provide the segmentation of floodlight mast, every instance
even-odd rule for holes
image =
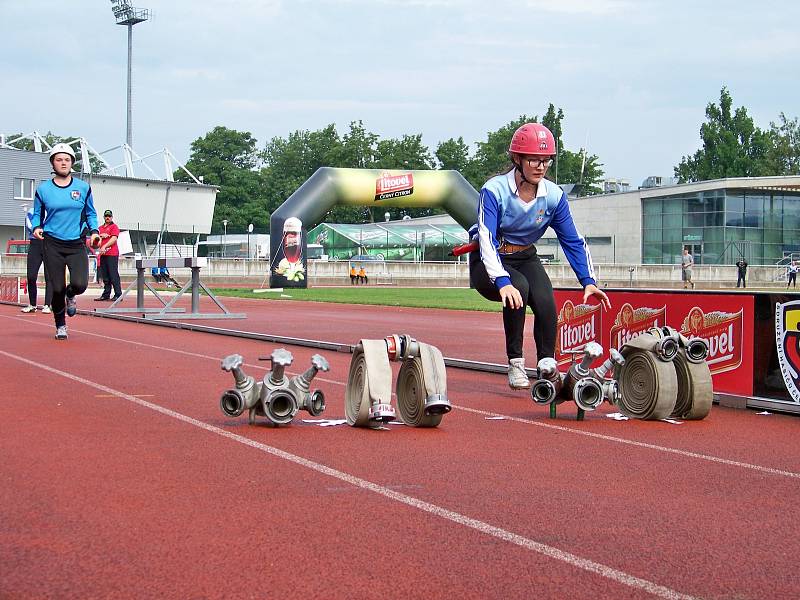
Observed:
[[[132,145],[132,30],[134,25],[145,21],[150,18],[150,13],[148,9],[136,8],[132,6],[129,0],[111,0],[112,7],[112,11],[118,25],[125,25],[128,29],[128,51],[127,74],[127,118],[126,143],[130,148]]]

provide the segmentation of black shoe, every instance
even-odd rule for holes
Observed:
[[[109,301],[110,299],[109,297],[105,296],[101,296],[96,298],[93,300],[97,302],[104,301]]]
[[[109,300],[114,301],[116,301],[121,298],[122,298],[122,295],[116,295]]]

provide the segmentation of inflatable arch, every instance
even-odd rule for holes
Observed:
[[[458,171],[357,169],[324,167],[319,169],[290,196],[272,215],[270,221],[270,287],[307,287],[306,272],[306,232],[320,223],[331,209],[339,205],[413,208],[424,207],[438,207],[444,209],[466,230],[477,222],[478,194]]]

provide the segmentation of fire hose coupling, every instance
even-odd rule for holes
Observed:
[[[654,345],[652,350],[660,360],[667,362],[672,361],[678,353],[680,346],[680,337],[677,331],[670,327],[652,327],[647,332],[657,340]]]
[[[686,357],[689,362],[697,364],[703,362],[707,359],[709,352],[709,346],[707,340],[700,338],[693,338],[689,339],[682,335],[681,334],[680,339],[681,346],[684,348]]]
[[[419,342],[409,335],[403,335],[393,334],[384,338],[386,343],[388,357],[390,361],[398,361],[407,360],[419,357],[420,353],[420,349]]]
[[[563,384],[563,375],[558,371],[556,359],[552,358],[543,358],[538,363],[537,367],[539,375],[539,379],[534,382],[531,388],[531,396],[533,401],[538,404],[546,405],[551,404],[556,401]]]
[[[615,379],[609,379],[607,380],[603,380],[601,384],[603,392],[603,396],[611,405],[617,405],[621,399],[621,395],[618,383]]]
[[[372,403],[369,408],[369,420],[376,422],[385,422],[394,421],[396,418],[396,412],[392,405],[387,403]]]
[[[231,417],[239,417],[246,409],[250,409],[258,403],[259,399],[261,384],[256,382],[254,378],[245,374],[241,368],[244,361],[243,357],[237,353],[221,359],[221,369],[232,373],[234,377],[236,388],[225,391],[220,400],[220,406],[224,414]]]
[[[572,398],[578,407],[586,411],[593,411],[601,404],[604,398],[604,391],[601,383],[593,377],[587,376],[576,381],[572,389]]]

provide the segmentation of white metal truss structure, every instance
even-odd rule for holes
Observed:
[[[108,149],[101,152],[96,151],[85,138],[81,137],[73,140],[64,142],[75,149],[82,173],[104,174],[128,177],[170,181],[174,181],[173,173],[176,167],[183,171],[197,184],[203,183],[191,173],[166,147],[161,150],[141,156],[126,143]],[[39,132],[35,131],[12,139],[7,139],[5,135],[0,134],[0,147],[7,148],[17,148],[16,144],[29,140],[33,142],[34,150],[38,152],[49,152],[52,147]],[[148,164],[148,160],[157,160],[160,158],[165,174],[161,176]],[[122,163],[113,165],[112,157],[121,154]],[[101,166],[98,171],[93,170],[93,157]],[[139,175],[135,171],[135,167],[139,170]]]

